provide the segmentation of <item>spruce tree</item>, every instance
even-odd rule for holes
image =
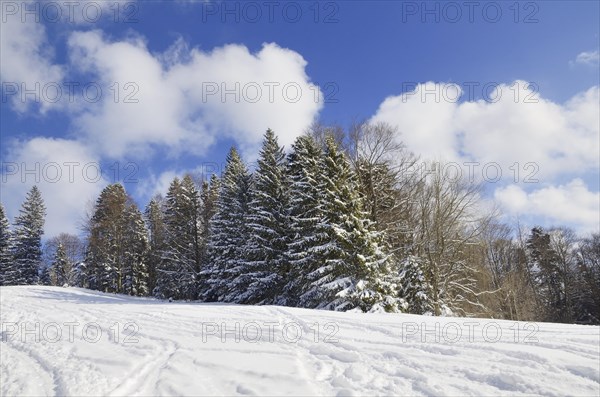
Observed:
[[[86,262],[90,288],[106,292],[120,292],[122,288],[122,262],[124,246],[123,214],[128,200],[124,187],[118,183],[107,186],[101,193],[96,202],[94,214],[91,219],[89,228],[90,234],[88,238],[88,248],[85,261]]]
[[[231,287],[239,303],[274,303],[282,293],[285,281],[289,273],[289,266],[286,258],[289,225],[288,206],[289,197],[286,170],[286,161],[283,148],[278,145],[277,138],[270,128],[265,134],[250,192],[251,199],[246,217],[247,231],[248,235],[240,264],[240,273],[237,278],[233,280]]]
[[[147,241],[146,232],[141,214],[121,184],[113,184],[106,187],[101,193],[96,203],[95,211],[90,221],[87,252],[85,261],[78,266],[78,272],[85,272],[87,279],[87,283],[90,288],[106,292],[125,293],[136,295],[147,294],[147,274],[145,262],[147,251]]]
[[[78,261],[73,267],[72,275],[73,285],[82,288],[86,288],[91,289],[90,282],[91,277],[88,271],[87,265],[85,261]]]
[[[202,227],[201,230],[201,238],[203,242],[201,258],[204,269],[208,264],[208,259],[207,246],[210,235],[210,223],[217,210],[217,201],[219,197],[220,187],[220,180],[216,174],[212,174],[210,180],[211,181],[203,181],[200,194],[201,206],[200,219]]]
[[[12,238],[8,219],[7,219],[3,205],[0,202],[0,285],[8,285],[7,281],[10,279],[9,274],[12,270],[12,256],[11,252]]]
[[[182,189],[184,197],[183,217],[187,220],[185,232],[184,232],[187,239],[186,246],[187,250],[186,257],[186,266],[189,270],[192,276],[190,280],[190,285],[186,292],[187,296],[191,299],[197,299],[200,276],[203,263],[202,258],[205,242],[202,236],[203,225],[201,216],[202,210],[202,203],[200,199],[200,193],[193,179],[190,175],[186,175],[182,180]]]
[[[227,157],[226,166],[221,179],[221,189],[217,203],[217,210],[210,222],[210,235],[207,248],[207,252],[210,265],[203,274],[206,286],[202,292],[201,299],[209,301],[237,301],[236,290],[229,291],[230,283],[241,274],[240,259],[244,257],[243,252],[248,234],[245,221],[248,212],[249,194],[251,178],[247,168],[235,148],[231,148]]]
[[[306,306],[336,310],[398,311],[398,301],[395,291],[397,287],[394,282],[394,277],[389,258],[382,250],[383,235],[374,231],[366,213],[362,209],[362,204],[355,177],[345,156],[330,137],[326,139],[326,147],[321,166],[323,200],[322,205],[324,215],[317,226],[321,239],[321,244],[313,249],[321,258],[320,264],[307,275],[311,283],[302,298]]]
[[[289,235],[287,251],[287,256],[289,267],[289,273],[284,291],[278,303],[290,306],[300,306],[300,296],[302,292],[311,282],[308,276],[311,271],[318,268],[321,260],[315,248],[321,244],[322,237],[319,233],[317,227],[323,216],[323,209],[322,205],[323,197],[320,180],[320,169],[322,153],[320,147],[311,136],[305,135],[297,138],[293,145],[288,160],[289,198]]]
[[[175,209],[179,200],[178,199],[181,195],[181,180],[176,176],[171,183],[165,199],[165,210],[164,217],[165,231],[164,244],[160,255],[161,259],[156,274],[156,287],[154,291],[155,296],[163,299],[172,298],[176,299],[182,295],[179,289],[179,285],[178,281],[179,273],[178,252],[175,251],[173,246],[177,237],[177,232],[172,230],[175,229],[175,217],[178,213]],[[167,216],[170,225],[167,227]]]
[[[64,247],[62,244],[59,244],[56,251],[52,264],[50,268],[52,283],[53,285],[62,286],[67,283],[67,273],[66,271],[69,267],[68,261]]]
[[[401,299],[401,310],[408,313],[415,314],[420,314],[433,313],[433,306],[431,301],[431,287],[427,280],[424,270],[424,266],[420,258],[410,255],[400,262],[399,269],[400,273],[398,278],[399,288],[399,296]]]
[[[73,285],[77,285],[74,280],[75,265],[83,260],[83,258],[85,251],[85,244],[79,236],[66,233],[61,233],[58,235],[50,238],[44,243],[43,252],[44,262],[52,271],[52,264],[54,261],[59,245],[62,245],[67,261],[66,262],[66,266],[63,271],[65,276],[64,280],[61,285],[66,284]]]
[[[158,271],[157,288],[157,296],[164,298],[181,299],[195,299],[198,291],[198,286],[202,263],[202,244],[199,193],[190,175],[186,175],[181,181],[177,177],[171,184],[166,197],[164,220],[165,230],[165,242],[162,255],[162,260]]]
[[[9,271],[8,278],[8,284],[20,285],[35,284],[38,282],[38,275],[42,262],[41,237],[43,234],[44,220],[46,213],[46,209],[40,191],[37,186],[33,186],[27,195],[19,214],[15,220],[13,259],[12,271]]]
[[[42,285],[48,286],[53,285],[52,280],[51,272],[51,268],[50,267],[45,265],[46,264],[42,264],[42,265],[39,277],[39,284]]]
[[[559,259],[557,254],[551,245],[551,236],[540,227],[534,227],[527,241],[527,245],[529,256],[529,267],[532,278],[541,308],[545,315],[544,321],[560,321],[561,317],[561,312],[565,297],[564,290],[564,283],[561,282],[561,276],[558,264]]]
[[[149,294],[148,281],[148,273],[146,261],[148,257],[148,239],[142,214],[134,203],[129,203],[126,208],[123,217],[125,235],[123,241],[124,246],[123,259],[123,285],[122,292],[134,296],[146,296]]]
[[[165,242],[165,234],[163,200],[161,196],[157,196],[152,199],[146,207],[144,214],[148,231],[149,242],[149,246],[147,258],[148,284],[149,292],[153,294],[157,283],[157,270],[160,266],[162,254]]]

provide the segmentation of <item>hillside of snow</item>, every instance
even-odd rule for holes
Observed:
[[[456,318],[438,318],[409,315],[342,313],[270,306],[248,306],[169,302],[107,294],[72,288],[26,286],[0,288],[1,337],[0,352],[0,386],[2,396],[27,395],[331,395],[589,395],[600,396],[600,327]]]

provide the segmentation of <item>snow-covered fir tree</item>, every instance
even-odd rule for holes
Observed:
[[[148,290],[153,293],[157,280],[157,269],[159,268],[164,247],[165,240],[164,211],[163,206],[164,200],[160,195],[151,199],[145,209],[144,215],[148,232],[149,245],[147,259],[148,283]]]
[[[134,203],[129,203],[126,207],[123,215],[124,229],[125,233],[124,237],[123,268],[123,285],[122,292],[130,295],[139,296],[145,296],[149,294],[148,281],[148,273],[146,261],[148,257],[148,250],[149,246],[147,234],[142,214]]]
[[[347,159],[331,138],[327,138],[325,152],[322,160],[321,171],[323,199],[323,216],[316,228],[321,236],[321,245],[313,249],[322,259],[317,268],[311,269],[308,278],[311,282],[302,298],[303,305],[334,310],[389,311],[398,311],[398,300],[390,258],[382,250],[382,236],[373,230],[372,225],[363,209],[355,178]]]
[[[176,177],[171,184],[166,197],[164,218],[165,232],[165,240],[161,262],[157,274],[157,296],[165,298],[180,299],[195,299],[198,292],[198,286],[202,263],[202,249],[203,244],[201,235],[200,200],[199,193],[190,175],[186,175],[181,181]]]
[[[51,270],[59,244],[60,246],[61,244],[65,254],[67,266],[63,270],[65,277],[61,285],[65,284],[72,285],[77,285],[73,279],[74,273],[74,265],[83,260],[85,248],[85,244],[79,236],[66,233],[61,233],[52,237],[45,241],[43,250],[44,262]]]
[[[72,275],[72,279],[73,285],[83,288],[91,288],[90,283],[90,278],[91,278],[89,274],[87,265],[85,261],[79,261],[73,266]]]
[[[6,284],[19,285],[36,284],[38,281],[38,272],[41,267],[42,261],[41,238],[45,221],[46,209],[40,191],[37,186],[33,186],[27,195],[19,214],[16,218],[14,224],[13,262],[11,268],[7,273]]]
[[[321,259],[314,248],[320,245],[322,239],[316,227],[322,218],[322,193],[320,179],[320,168],[322,152],[319,146],[311,136],[304,135],[297,138],[292,147],[292,151],[288,158],[289,198],[289,238],[287,250],[287,255],[289,267],[289,276],[279,303],[284,305],[295,306],[300,305],[299,298],[303,289],[311,283],[307,278],[310,271],[318,268]]]
[[[8,274],[12,269],[12,255],[11,251],[12,239],[9,222],[2,204],[0,202],[0,285],[6,285],[5,278],[7,278]]]
[[[52,280],[52,284],[55,285],[61,286],[67,283],[67,271],[70,267],[69,265],[67,256],[63,245],[59,244],[56,250],[52,264],[50,268],[50,276]]]
[[[231,282],[237,278],[243,269],[240,265],[240,259],[244,257],[243,252],[248,233],[245,221],[248,210],[251,177],[246,166],[235,148],[231,148],[228,154],[225,169],[221,178],[221,189],[217,205],[217,210],[210,223],[210,236],[207,248],[208,260],[209,265],[203,275],[205,281],[201,298],[208,301],[237,301],[236,290],[230,291]]]
[[[539,308],[545,311],[543,319],[546,321],[560,321],[560,313],[565,300],[565,283],[561,280],[558,255],[552,246],[552,234],[539,227],[533,227],[527,242],[528,264],[533,284],[537,293],[538,304],[542,306]]]
[[[202,227],[201,230],[201,238],[203,242],[201,261],[205,267],[208,263],[208,259],[207,246],[210,234],[210,223],[217,210],[217,203],[221,186],[219,177],[215,174],[212,174],[209,181],[204,180],[201,187],[200,196],[201,204],[200,219]]]
[[[44,285],[48,286],[53,285],[51,271],[52,273],[51,267],[44,264],[42,264],[39,274],[39,279],[38,284],[40,285]]]
[[[123,226],[122,217],[127,201],[127,195],[124,188],[121,184],[112,184],[104,188],[96,202],[94,213],[90,221],[87,252],[85,260],[87,267],[90,288],[106,292],[118,292],[122,286],[122,280],[119,276],[122,264],[118,261],[122,258],[123,246]]]
[[[90,221],[87,252],[84,267],[87,277],[87,283],[90,288],[106,292],[131,293],[135,290],[137,295],[143,293],[146,284],[147,272],[144,264],[139,262],[145,259],[147,240],[141,214],[120,183],[108,185],[101,193],[97,200],[94,213]]]
[[[433,306],[431,302],[431,287],[424,272],[424,266],[421,260],[415,256],[409,255],[402,260],[398,267],[400,272],[399,277],[399,295],[402,299],[401,309],[405,312],[413,314],[433,314]]]
[[[250,192],[250,201],[246,218],[247,231],[248,235],[241,260],[239,274],[232,282],[230,290],[236,297],[235,301],[241,303],[274,303],[282,293],[289,271],[286,257],[289,225],[288,208],[289,195],[286,171],[286,160],[283,148],[278,145],[277,138],[272,130],[268,129],[265,134]]]

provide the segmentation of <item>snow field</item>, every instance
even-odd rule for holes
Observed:
[[[72,288],[27,286],[0,288],[1,339],[0,346],[0,391],[3,396],[24,395],[305,395],[583,395],[600,395],[600,327],[543,323],[529,323],[482,319],[428,317],[412,315],[345,313],[281,307],[167,302],[146,298],[134,298]]]

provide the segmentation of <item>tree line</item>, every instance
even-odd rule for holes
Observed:
[[[111,184],[102,191],[85,226],[85,238],[61,233],[41,245],[45,210],[39,189],[32,187],[11,232],[4,211],[0,206],[0,282],[4,285],[26,284],[73,285],[101,291],[174,300],[193,300],[247,304],[271,304],[335,310],[370,312],[402,312],[418,314],[476,316],[534,321],[600,323],[600,234],[580,238],[567,228],[534,228],[528,231],[498,222],[498,212],[481,211],[481,186],[446,174],[432,164],[427,173],[411,172],[419,159],[397,141],[398,131],[386,124],[360,123],[345,131],[338,127],[313,126],[295,141],[287,155],[273,131],[266,130],[256,168],[251,172],[235,148],[230,149],[222,175],[199,179],[189,175],[173,179],[165,197],[155,195],[142,212],[120,184]]]

